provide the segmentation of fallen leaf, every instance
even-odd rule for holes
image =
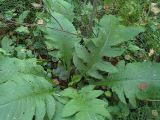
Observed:
[[[154,49],[150,49],[150,51],[148,55],[150,56],[148,57],[150,57],[155,54],[155,53]]]
[[[42,7],[42,5],[37,3],[31,3],[33,7],[38,8],[38,9]]]
[[[128,60],[132,59],[131,58],[131,56],[129,55],[125,55],[125,59]]]
[[[107,13],[109,9],[109,6],[107,5],[105,5],[104,8]]]
[[[58,80],[57,79],[53,79],[53,83],[57,85],[59,85],[60,84]]]
[[[37,21],[38,26],[39,25],[43,25],[44,23],[45,22],[41,19]]]
[[[156,3],[151,3],[151,11],[155,14],[156,14],[160,13],[160,9],[158,8],[158,4]]]
[[[154,117],[158,117],[158,111],[156,110],[152,110],[152,114]]]

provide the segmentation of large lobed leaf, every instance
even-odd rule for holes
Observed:
[[[12,58],[4,57],[0,55],[0,92],[0,119],[5,120],[32,120],[32,119],[34,115],[36,120],[43,120],[45,115],[50,119],[53,117],[55,110],[55,103],[54,99],[52,95],[53,91],[52,84],[46,80],[44,72],[40,66],[35,63],[37,62],[33,59],[25,60],[19,60],[15,58]]]
[[[76,34],[77,34],[76,30],[71,22],[65,17],[63,15],[56,12],[53,12],[51,13],[54,18],[51,18],[51,21],[47,23],[46,28],[44,32],[47,34],[46,37],[48,40],[46,42],[48,49],[57,49],[58,51],[58,58],[62,59],[63,63],[69,68],[74,51],[74,45],[80,41]]]
[[[62,117],[63,107],[64,109],[64,104],[63,104],[60,102],[56,102],[56,109],[54,118],[51,120],[74,120],[74,118],[73,117],[69,117],[65,118],[67,117]]]
[[[69,117],[75,115],[75,120],[105,120],[106,117],[110,119],[111,117],[106,107],[105,109],[105,106],[107,106],[107,103],[102,100],[98,99],[97,99],[103,92],[99,90],[93,90],[94,88],[95,87],[90,85],[83,88],[79,91],[76,90],[72,88],[68,88],[63,91],[62,92],[61,94],[62,96],[70,98],[69,102],[64,106],[63,113],[63,117]]]
[[[119,72],[111,75],[112,76],[108,77],[106,81],[100,83],[111,87],[113,91],[117,93],[121,101],[126,102],[125,96],[126,97],[128,98],[130,103],[134,106],[136,106],[136,98],[144,100],[144,99],[148,100],[147,99],[153,100],[151,99],[159,99],[160,97],[159,91],[160,89],[160,73],[159,75],[160,68],[160,64],[158,63],[145,62],[141,63],[132,63],[125,65],[124,61],[123,61],[118,64],[118,66]]]
[[[20,76],[25,74],[26,75],[32,75],[44,77],[45,75],[45,73],[42,67],[36,64],[36,59],[20,60],[16,58],[12,58],[12,59],[8,57],[3,57],[5,56],[0,55],[0,82],[1,83],[9,81],[12,81],[16,80],[15,77]]]
[[[70,3],[63,0],[43,0],[44,3],[46,7],[49,11],[49,12],[53,12],[54,11],[61,14],[66,17],[66,18],[72,22],[73,22],[74,15],[73,10],[74,9],[72,5]]]
[[[110,63],[103,60],[103,56],[114,57],[122,55],[122,54],[124,51],[124,49],[117,47],[116,46],[123,42],[128,41],[126,40],[131,40],[137,35],[141,32],[143,32],[143,28],[134,26],[130,27],[121,26],[119,21],[116,17],[109,15],[107,15],[103,17],[100,22],[100,31],[99,36],[98,38],[94,38],[90,41],[87,43],[85,47],[81,45],[76,45],[75,50],[77,51],[75,52],[73,60],[75,65],[78,69],[83,75],[87,75],[98,79],[103,79],[103,76],[98,72],[101,71],[106,72],[113,73],[117,72],[117,69]]]

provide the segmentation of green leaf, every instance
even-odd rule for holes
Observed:
[[[138,46],[133,44],[129,44],[128,49],[132,51],[136,51],[141,50]]]
[[[8,20],[10,20],[18,14],[14,11],[17,11],[15,9],[11,9],[11,10],[6,11],[4,15],[4,18]]]
[[[102,26],[101,29],[102,31],[105,35],[107,43],[108,44],[111,46],[117,45],[125,41],[131,40],[141,32],[144,32],[144,29],[142,27],[138,26],[127,26],[127,27],[120,24],[119,19],[115,17],[110,15],[109,16],[105,16],[101,19],[100,24]]]
[[[63,15],[64,16],[69,20],[72,22],[74,17],[73,9],[74,9],[72,5],[69,3],[63,0],[44,0],[44,2],[46,6],[49,10],[49,12],[53,12],[54,11],[58,13]]]
[[[62,117],[62,112],[64,105],[61,103],[60,102],[56,102],[56,112],[54,117],[53,120],[74,120],[73,117],[68,117],[66,118]]]
[[[129,112],[129,108],[128,105],[125,104],[121,102],[119,102],[119,103],[113,106],[111,106],[110,105],[109,110],[111,112],[112,116],[115,116],[113,117],[118,119],[119,118],[123,118],[128,116],[130,111]]]
[[[4,49],[0,48],[0,53],[2,53],[4,55],[9,55],[7,56],[11,55],[7,53]]]
[[[65,90],[61,92],[61,95],[65,97],[73,98],[78,95],[77,90],[72,88],[67,88],[69,89],[65,89]]]
[[[3,28],[8,26],[4,23],[5,22],[0,21],[0,28]]]
[[[94,88],[94,86],[87,86],[78,91],[78,93],[74,96],[72,98],[64,107],[63,112],[63,117],[69,117],[75,115],[75,120],[105,120],[105,117],[110,118],[112,118],[111,117],[108,111],[105,107],[106,105],[107,107],[107,103],[102,100],[96,98],[99,97],[102,93],[103,95],[103,92],[99,90],[93,90]],[[61,95],[67,97],[67,94],[69,98],[71,98],[70,94],[66,93],[67,90],[68,92],[68,89],[74,91],[76,91],[72,89],[74,88],[68,88],[63,91]],[[65,92],[65,95],[64,93]]]
[[[21,26],[19,27],[14,31],[21,33],[28,33],[26,34],[30,33],[28,29],[28,27]]]
[[[4,2],[6,0],[1,0],[1,2]]]
[[[73,76],[70,83],[68,84],[72,86],[74,84],[79,82],[82,78],[82,76],[80,75],[77,75]]]
[[[55,12],[51,15],[55,18],[52,18],[51,22],[47,23],[45,32],[47,33],[46,37],[48,40],[46,42],[48,46],[49,43],[52,47],[52,49],[58,49],[58,57],[61,59],[68,69],[70,69],[69,68],[71,64],[71,60],[73,56],[74,50],[74,45],[80,41],[80,40],[76,35],[76,30],[71,22],[62,15],[58,13]]]
[[[122,55],[124,51],[124,49],[116,46],[120,44],[121,43],[130,40],[132,40],[135,36],[144,31],[143,28],[139,27],[134,27],[136,26],[130,27],[121,26],[119,21],[116,17],[109,15],[107,15],[103,17],[100,22],[100,32],[98,37],[97,38],[93,38],[88,42],[87,42],[85,46],[80,45],[76,45],[75,47],[75,51],[76,51],[73,58],[74,63],[78,70],[84,75],[90,76],[97,79],[103,79],[103,77],[101,73],[99,71],[107,73],[115,73],[117,72],[117,68],[110,63],[103,60],[103,56],[114,57],[116,57]]]
[[[52,84],[49,82],[47,80],[44,76],[44,74],[40,66],[36,64],[36,61],[32,59],[26,60],[19,60],[15,58],[9,58],[1,56],[0,57],[0,77],[1,75],[0,82],[0,97],[1,95],[0,104],[0,113],[1,119],[10,120],[14,119],[25,120],[32,120],[34,115],[36,120],[43,120],[44,117],[47,113],[47,115],[50,119],[54,117],[53,116],[55,111],[55,103],[53,95],[52,97],[53,89]]]
[[[112,95],[111,91],[106,91],[105,94],[107,97],[111,97]]]
[[[12,58],[5,57],[1,55],[0,56],[0,77],[1,75],[0,83],[6,82],[9,81],[16,80],[16,77],[19,76],[26,74],[31,75],[39,76],[41,77],[45,77],[45,73],[42,67],[36,64],[36,59],[21,60],[14,58],[10,59]]]
[[[20,23],[23,23],[24,21],[27,17],[29,13],[29,11],[27,10],[25,11],[23,11],[23,12],[16,21]]]
[[[13,51],[14,47],[12,46],[13,42],[12,40],[7,37],[4,37],[1,42],[1,46],[3,50],[4,50],[8,53],[14,52]]]
[[[160,89],[160,83],[159,85],[160,79],[160,73],[159,75],[160,68],[160,64],[158,63],[145,62],[141,63],[133,63],[127,64],[126,67],[123,61],[118,64],[119,73],[111,74],[110,77],[108,77],[106,81],[100,83],[111,87],[114,92],[116,92],[122,102],[126,103],[125,95],[128,98],[130,103],[134,106],[136,106],[136,98],[144,100],[145,99],[158,99],[160,98],[160,94],[158,92]]]

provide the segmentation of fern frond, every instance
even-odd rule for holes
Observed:
[[[22,120],[32,120],[34,115],[36,120],[43,120],[45,115],[50,119],[54,117],[53,116],[55,111],[55,102],[53,96],[52,97],[53,92],[53,88],[51,83],[47,81],[45,77],[44,76],[44,72],[40,66],[35,63],[37,62],[33,59],[27,60],[19,60],[15,58],[9,58],[1,56],[0,57],[0,92],[0,119],[3,120],[15,120],[13,119]]]

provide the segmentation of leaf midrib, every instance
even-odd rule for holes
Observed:
[[[138,82],[136,81],[141,82],[152,82],[153,81],[160,82],[160,79],[155,79],[148,81],[143,78],[144,79],[135,79],[137,80],[133,79],[129,79],[125,80],[126,79],[120,80],[111,80],[100,82],[96,82],[92,84],[95,85],[99,85],[97,86],[106,85],[107,86],[111,84],[111,83],[115,85],[115,83],[122,83],[123,84],[125,82]]]
[[[113,25],[111,24],[110,28],[111,28],[108,34],[106,41],[103,37],[102,40],[104,39],[104,42],[102,42],[100,46],[103,45],[102,49],[101,47],[98,47],[98,50],[96,50],[96,53],[93,54],[92,52],[92,54],[93,56],[91,56],[91,60],[90,61],[94,61],[89,64],[85,71],[82,73],[83,75],[89,72],[88,71],[95,65],[99,58],[101,57],[101,54],[106,46],[106,45],[108,41],[112,30]],[[110,22],[111,23],[111,20],[109,20]],[[111,18],[110,18],[111,19]],[[104,43],[104,44],[103,44]]]
[[[42,91],[35,93],[34,93],[20,97],[16,98],[17,99],[12,99],[12,100],[7,102],[3,104],[0,104],[0,106],[6,105],[11,103],[14,102],[18,101],[22,99],[28,98],[30,98],[28,97],[33,98],[37,96],[38,97],[47,95],[51,95],[52,92],[53,94],[53,88],[52,90],[45,91],[44,90],[42,94]]]

